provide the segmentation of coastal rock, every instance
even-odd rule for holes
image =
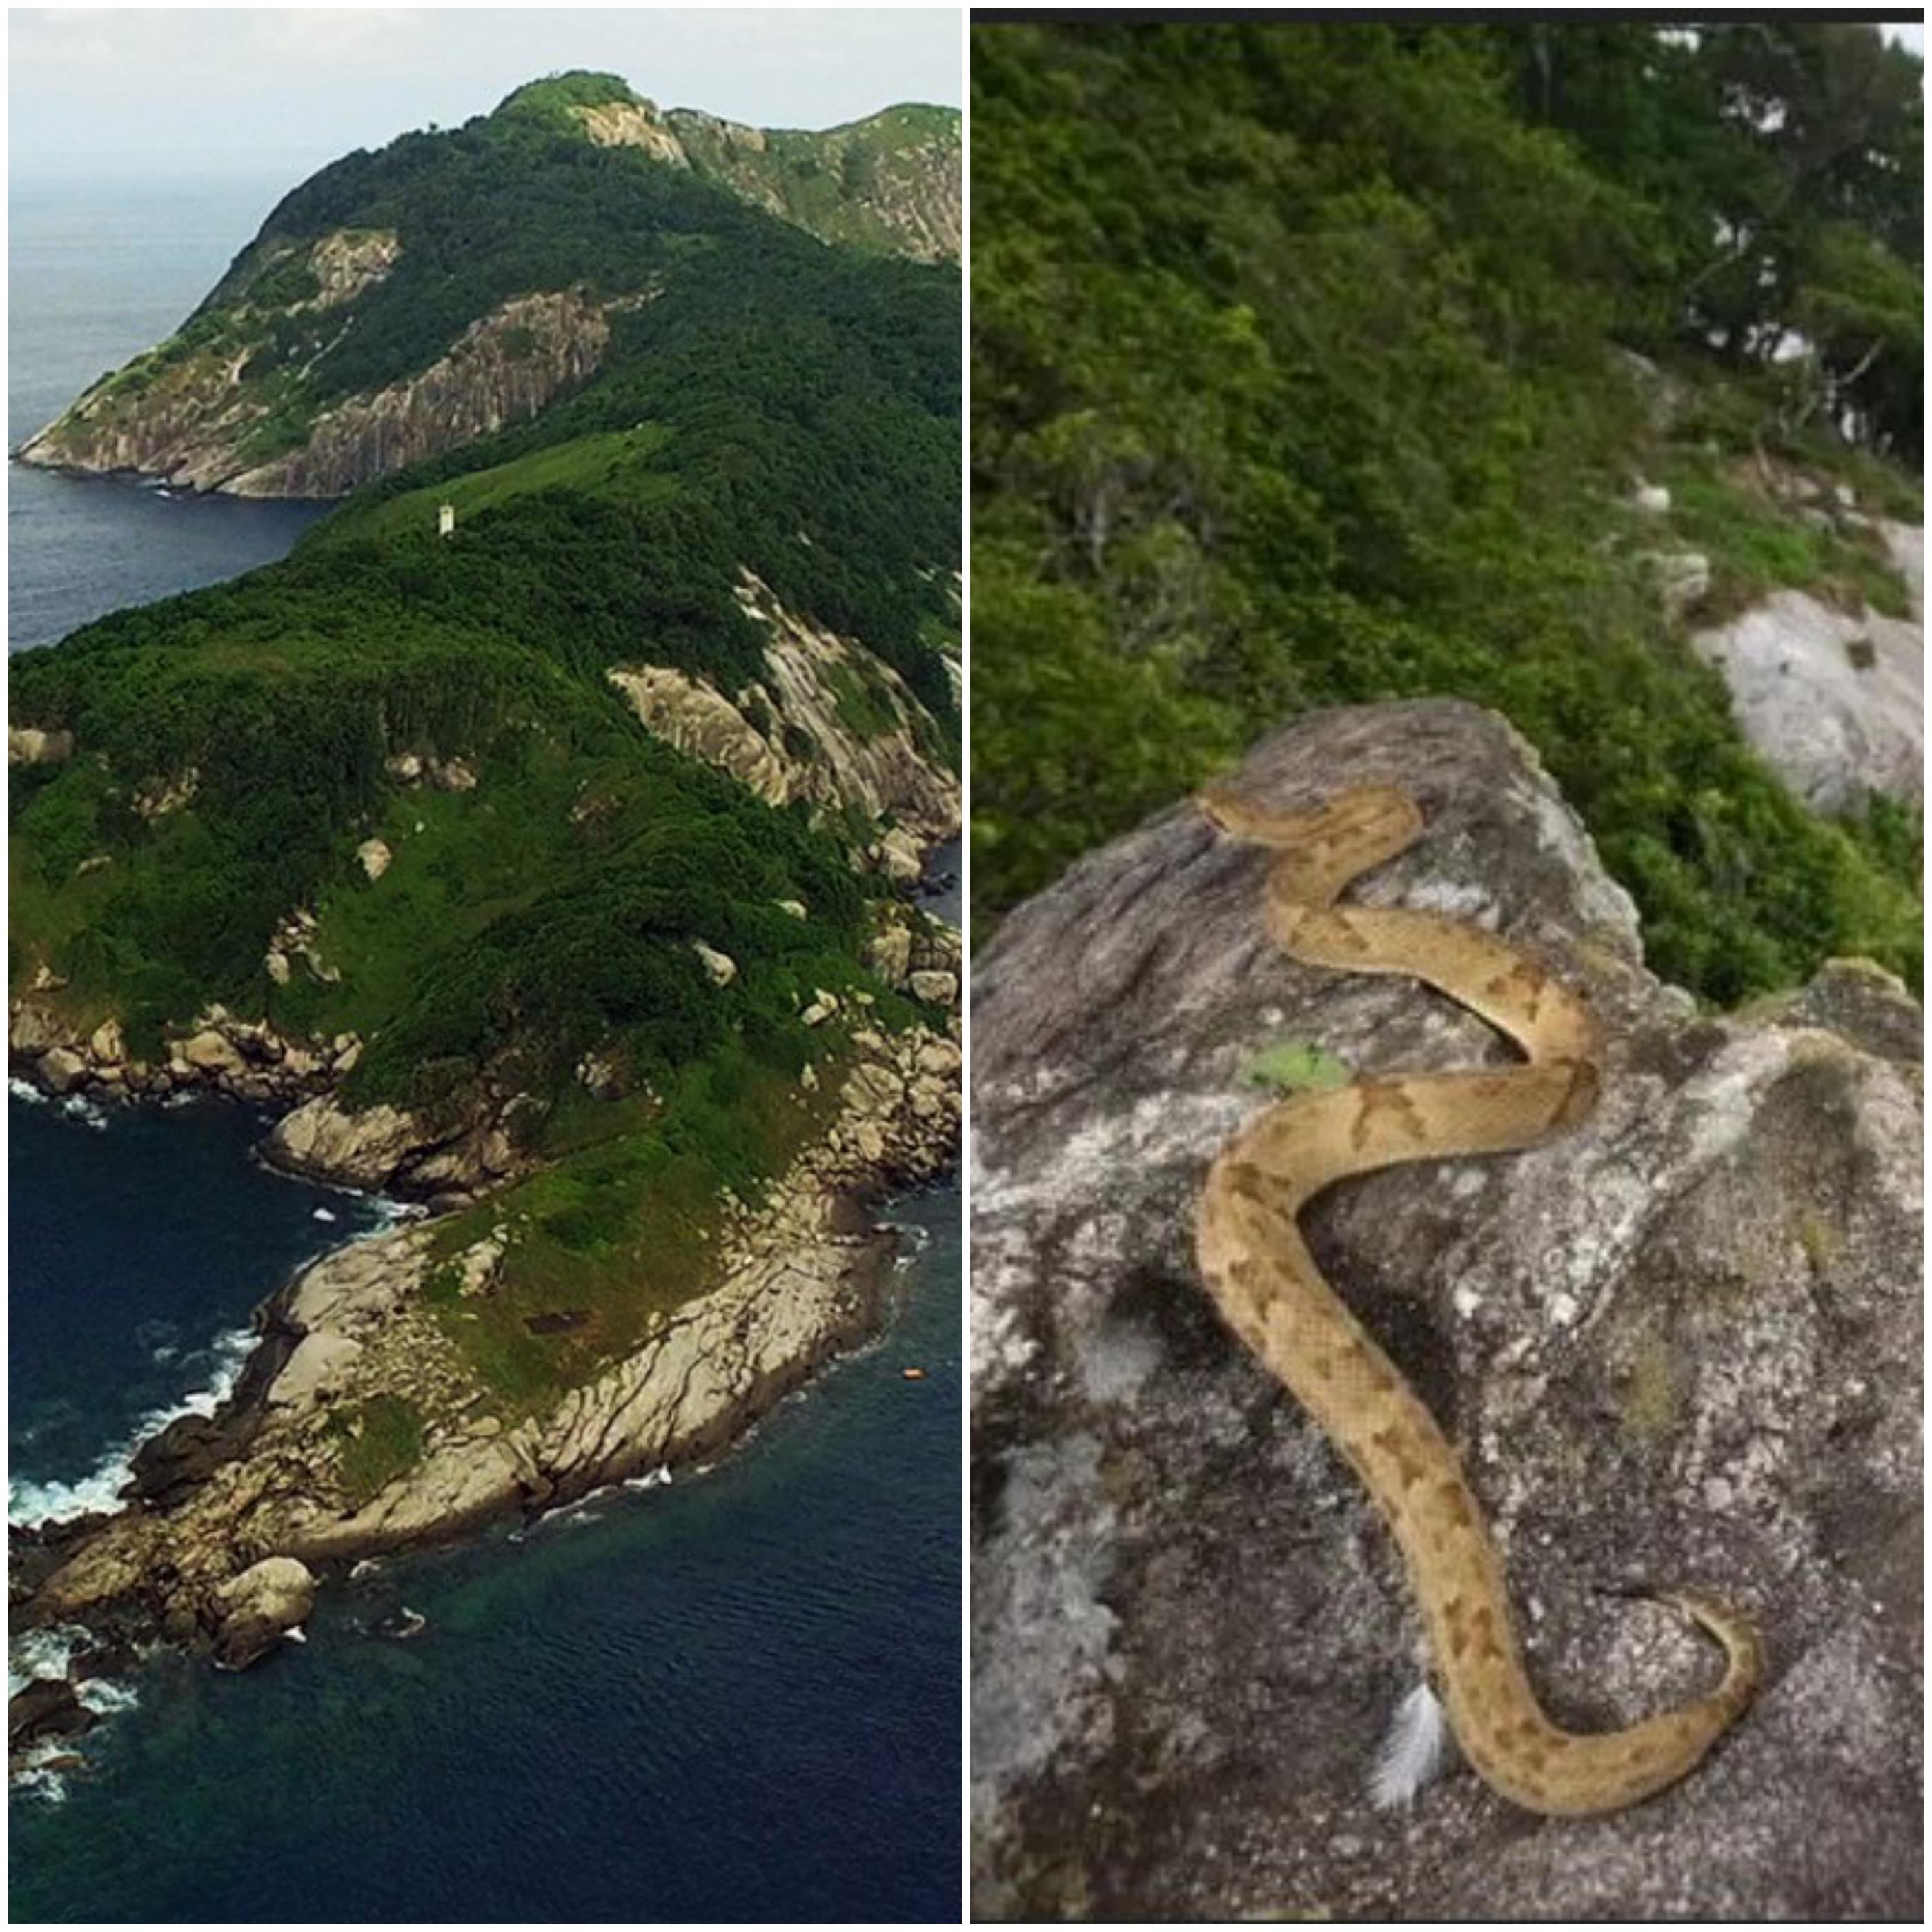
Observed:
[[[88,1069],[87,1062],[81,1054],[69,1048],[56,1046],[41,1056],[38,1069],[42,1084],[51,1093],[64,1096],[85,1082]]]
[[[164,478],[180,486],[250,496],[334,497],[376,477],[533,415],[564,388],[586,378],[599,364],[610,329],[604,307],[578,290],[517,296],[465,327],[443,356],[420,373],[374,392],[349,397],[316,416],[300,447],[262,462],[250,460],[251,440],[272,405],[260,385],[247,380],[249,350],[160,348],[128,366],[141,381],[109,380],[87,392],[62,418],[28,440],[17,454],[26,463],[96,472],[133,472]]]
[[[231,1076],[246,1072],[250,1063],[224,1032],[210,1028],[178,1043],[176,1053],[181,1063],[200,1072],[217,1076]]]
[[[264,1558],[220,1587],[216,1594],[218,1621],[215,1640],[216,1660],[230,1670],[244,1669],[274,1647],[288,1631],[302,1624],[313,1612],[316,1580],[305,1564],[294,1558],[278,1555]]]
[[[380,838],[370,838],[357,847],[356,856],[367,878],[372,882],[380,878],[390,866],[393,855],[388,845]]]
[[[1208,1162],[1268,1098],[1243,1080],[1256,1054],[1285,1041],[1316,1042],[1358,1073],[1469,1067],[1508,1057],[1487,1027],[1408,980],[1322,971],[1288,959],[1263,928],[1264,851],[1219,837],[1184,804],[1088,857],[1006,920],[975,964],[973,1225],[974,1910],[983,1918],[1917,1918],[1919,1915],[1920,1370],[1922,1097],[1916,1072],[1826,1028],[1835,994],[1774,1019],[1711,1016],[1644,970],[1634,911],[1531,752],[1500,719],[1463,704],[1426,701],[1315,715],[1264,740],[1233,782],[1270,806],[1299,810],[1358,783],[1403,785],[1426,814],[1421,842],[1352,890],[1366,904],[1431,908],[1495,931],[1589,989],[1610,1040],[1604,1097],[1582,1126],[1536,1152],[1405,1166],[1341,1184],[1303,1216],[1315,1257],[1450,1432],[1503,1546],[1533,1678],[1559,1721],[1598,1730],[1661,1710],[1713,1681],[1711,1652],[1663,1615],[1606,1593],[1634,1582],[1700,1587],[1760,1620],[1771,1662],[1762,1695],[1703,1768],[1630,1813],[1538,1826],[1464,1772],[1426,1790],[1412,1812],[1377,1811],[1366,1782],[1391,1712],[1414,1678],[1418,1628],[1402,1566],[1360,1486],[1290,1396],[1224,1329],[1196,1273],[1192,1222]]]
[[[98,1716],[80,1701],[74,1683],[64,1678],[32,1678],[9,1697],[10,1755],[44,1737],[78,1736],[99,1721]]]
[[[945,1006],[956,1005],[960,994],[957,976],[950,971],[915,970],[908,976],[908,986],[915,998],[932,1004]]]
[[[322,1094],[278,1120],[263,1147],[264,1155],[272,1164],[292,1172],[360,1188],[379,1189],[389,1181],[409,1156],[436,1143],[438,1138],[412,1112],[386,1104],[352,1112],[329,1096]]]
[[[889,830],[868,849],[868,855],[878,871],[896,884],[909,884],[917,881],[923,870],[923,854],[916,842],[903,828],[894,827]]]
[[[51,1049],[77,1044],[75,1028],[47,1002],[24,997],[13,1002],[10,1011],[10,1046],[12,1054],[26,1060],[36,1060]]]
[[[232,1580],[268,1551],[314,1565],[445,1536],[496,1513],[555,1505],[642,1470],[713,1454],[830,1354],[872,1332],[890,1288],[891,1248],[861,1204],[877,1190],[928,1179],[949,1160],[959,1132],[958,1054],[952,1042],[916,1027],[856,1049],[830,1130],[801,1151],[761,1208],[734,1215],[705,1283],[627,1354],[541,1414],[503,1418],[491,1390],[452,1346],[437,1312],[487,1303],[519,1229],[513,1217],[449,1257],[444,1223],[420,1222],[338,1249],[306,1270],[263,1311],[264,1343],[248,1363],[234,1399],[210,1418],[186,1417],[136,1453],[134,1506],[46,1539],[16,1538],[15,1618],[28,1624],[98,1617],[109,1606],[182,1642],[215,1637],[227,1657],[261,1647],[284,1613],[231,1634]],[[377,1397],[422,1419],[422,1456],[368,1496],[345,1493],[340,1483],[341,1430]]]

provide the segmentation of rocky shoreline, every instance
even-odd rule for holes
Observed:
[[[514,1215],[452,1252],[456,1217],[538,1163],[514,1146],[515,1096],[497,1096],[461,1120],[426,1123],[399,1108],[346,1109],[337,1092],[351,1040],[326,1056],[212,1008],[156,1063],[132,1060],[113,1026],[50,1039],[49,1006],[29,994],[14,1005],[14,1065],[50,1092],[145,1102],[198,1090],[284,1109],[261,1149],[269,1163],[341,1184],[410,1192],[429,1201],[430,1216],[353,1242],[309,1265],[256,1310],[255,1348],[231,1396],[211,1417],[183,1416],[140,1447],[117,1512],[10,1532],[13,1629],[81,1624],[96,1644],[69,1672],[76,1682],[156,1639],[210,1653],[225,1668],[245,1668],[308,1618],[316,1591],[367,1556],[453,1538],[494,1517],[555,1510],[611,1484],[711,1459],[827,1361],[875,1335],[889,1308],[896,1238],[874,1215],[886,1193],[938,1178],[956,1160],[960,1122],[958,1022],[886,1034],[859,1004],[825,996],[840,1043],[819,1065],[842,1081],[830,1126],[798,1155],[759,1208],[730,1203],[708,1280],[686,1300],[652,1316],[639,1344],[537,1412],[506,1414],[453,1345],[436,1304],[452,1292],[484,1305],[506,1248],[520,1237]],[[366,1495],[344,1473],[357,1420],[386,1402],[423,1418],[418,1455]],[[15,1753],[92,1722],[83,1704],[37,1678],[13,1702]],[[888,925],[883,961],[893,978],[944,973],[930,941],[899,944]]]

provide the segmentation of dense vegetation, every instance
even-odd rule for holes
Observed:
[[[759,634],[732,594],[749,567],[799,612],[860,638],[899,665],[946,721],[928,746],[956,753],[956,723],[939,646],[958,626],[958,274],[832,249],[676,170],[560,134],[538,97],[452,135],[416,136],[330,169],[286,200],[264,233],[276,243],[344,226],[398,228],[405,250],[316,381],[338,387],[380,381],[428,356],[482,307],[530,285],[654,294],[618,314],[598,375],[541,416],[352,498],[284,561],[228,584],[118,614],[10,664],[12,722],[73,734],[72,758],[19,770],[11,793],[11,976],[85,1028],[112,1014],[142,1058],[213,1002],[298,1040],[362,1039],[347,1099],[403,1102],[458,1124],[485,1096],[528,1096],[506,1120],[544,1168],[494,1204],[521,1232],[490,1322],[450,1321],[492,1388],[523,1402],[621,1348],[654,1308],[700,1287],[725,1196],[753,1202],[836,1100],[842,1027],[802,1023],[818,988],[847,993],[889,1029],[917,1014],[861,964],[881,886],[854,871],[853,845],[877,826],[811,821],[651,737],[604,676],[616,662],[678,664],[732,691],[766,674]],[[352,1486],[370,1490],[420,1451],[420,1419],[399,1408],[358,1418],[348,1453]],[[264,241],[230,274],[230,294],[272,257]],[[698,944],[729,956],[736,976],[716,984]],[[390,856],[372,879],[358,852],[374,838]],[[459,528],[439,538],[434,506],[458,503]],[[301,300],[304,285],[272,265],[280,298]]]
[[[1900,594],[1868,530],[1801,526],[1757,479],[1802,470],[1852,484],[1871,511],[1916,518],[1919,417],[1919,68],[1868,28],[1783,22],[1683,33],[1648,26],[1081,23],[975,28],[973,460],[974,876],[978,931],[1088,847],[1188,788],[1274,720],[1319,705],[1437,692],[1502,710],[1537,745],[1641,907],[1658,970],[1720,1001],[1804,976],[1827,952],[1865,952],[1916,976],[1920,923],[1917,815],[1884,805],[1861,824],[1824,824],[1804,812],[1742,743],[1723,689],[1664,614],[1641,555],[1658,537],[1623,506],[1638,477],[1672,488],[1677,533],[1712,556],[1718,608],[1790,581],[1898,607]]]
[[[244,356],[244,380],[269,407],[244,448],[258,462],[302,446],[322,410],[422,373],[476,322],[514,296],[569,290],[608,304],[612,335],[592,379],[534,420],[385,481],[380,501],[592,436],[602,443],[499,483],[497,548],[508,554],[556,534],[556,514],[507,500],[557,488],[610,500],[595,544],[615,557],[614,537],[641,559],[639,598],[625,613],[632,626],[666,621],[669,661],[724,678],[744,675],[750,636],[730,596],[734,564],[756,571],[785,601],[878,651],[951,728],[951,688],[936,641],[957,628],[959,280],[956,269],[830,247],[721,185],[633,148],[594,146],[567,110],[633,98],[615,76],[573,74],[532,84],[458,130],[416,133],[332,164],[289,194],[176,336],[98,386],[118,408],[138,409],[158,375],[185,357]],[[346,303],[315,308],[312,248],[338,231],[394,236],[398,251],[387,272]],[[344,542],[370,524],[358,506],[316,540]],[[926,110],[880,117],[902,136],[922,130]]]

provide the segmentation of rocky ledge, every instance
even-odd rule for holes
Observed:
[[[1876,969],[1850,965],[1747,1015],[1712,1014],[1644,969],[1635,913],[1532,752],[1498,718],[1440,701],[1315,716],[1265,740],[1234,782],[1288,810],[1366,782],[1406,786],[1427,814],[1423,841],[1357,889],[1366,903],[1432,908],[1508,935],[1592,992],[1611,1041],[1604,1098],[1580,1129],[1535,1153],[1405,1166],[1339,1186],[1306,1217],[1313,1252],[1451,1432],[1502,1540],[1534,1677],[1556,1718],[1584,1730],[1632,1722],[1712,1682],[1714,1655],[1669,1616],[1610,1593],[1634,1582],[1702,1586],[1759,1619],[1770,1657],[1762,1696],[1703,1768],[1650,1803],[1606,1818],[1534,1821],[1462,1772],[1394,1812],[1372,1804],[1366,1779],[1392,1711],[1416,1678],[1417,1626],[1400,1563],[1359,1484],[1275,1380],[1222,1328],[1194,1269],[1192,1215],[1209,1160],[1268,1096],[1248,1084],[1258,1054],[1296,1042],[1363,1072],[1469,1066],[1507,1054],[1486,1027],[1409,980],[1324,972],[1288,960],[1262,928],[1263,852],[1220,839],[1184,804],[1090,857],[1008,920],[974,963],[973,1249],[974,1910],[991,1918],[1918,1919],[1921,1915],[1921,1045],[1917,1004]]]
[[[874,1333],[887,1301],[895,1240],[869,1208],[883,1192],[935,1177],[954,1157],[960,1122],[959,1048],[946,1035],[921,1028],[891,1036],[862,1025],[844,1042],[840,1101],[829,1129],[798,1156],[761,1207],[733,1208],[708,1278],[688,1298],[652,1316],[641,1344],[538,1412],[506,1414],[453,1343],[436,1304],[452,1286],[459,1301],[489,1296],[505,1248],[520,1237],[514,1216],[448,1253],[448,1219],[435,1216],[349,1245],[308,1268],[257,1312],[260,1343],[231,1400],[212,1418],[185,1418],[143,1447],[120,1511],[13,1536],[13,1628],[78,1623],[120,1646],[154,1636],[208,1651],[230,1668],[254,1662],[308,1616],[318,1583],[365,1556],[446,1538],[494,1515],[556,1508],[609,1484],[712,1456],[831,1355]],[[356,1421],[386,1401],[424,1420],[415,1458],[370,1492],[349,1474]],[[58,1712],[35,1706],[16,1716],[37,1737],[58,1727]]]

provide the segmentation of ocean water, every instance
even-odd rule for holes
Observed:
[[[214,1102],[142,1114],[53,1102],[22,1092],[9,1098],[8,1514],[16,1522],[66,1517],[110,1505],[127,1474],[124,1452],[164,1419],[223,1391],[246,1356],[249,1316],[266,1292],[304,1262],[392,1219],[369,1199],[289,1180],[252,1163],[249,1154],[265,1123],[250,1111]],[[183,1213],[183,1202],[219,1202],[218,1214]]]
[[[109,1694],[119,1708],[77,1747],[84,1763],[11,1796],[9,1915],[40,1922],[954,1920],[960,1912],[962,1264],[956,1187],[908,1196],[892,1212],[908,1232],[893,1318],[880,1341],[818,1378],[702,1477],[598,1497],[554,1518],[385,1564],[374,1576],[324,1591],[308,1638],[241,1676],[164,1657]],[[136,1428],[220,1384],[248,1311],[307,1256],[380,1222],[377,1204],[269,1176],[248,1159],[258,1123],[220,1106],[95,1117],[16,1096],[10,1106],[10,1477],[16,1512],[32,1516],[106,1484]],[[165,332],[193,305],[273,200],[277,188],[226,183],[13,196],[11,435],[27,434],[100,370]],[[10,466],[9,571],[14,645],[50,641],[103,610],[232,574],[280,554],[311,512],[166,500],[122,484],[46,478]]]

